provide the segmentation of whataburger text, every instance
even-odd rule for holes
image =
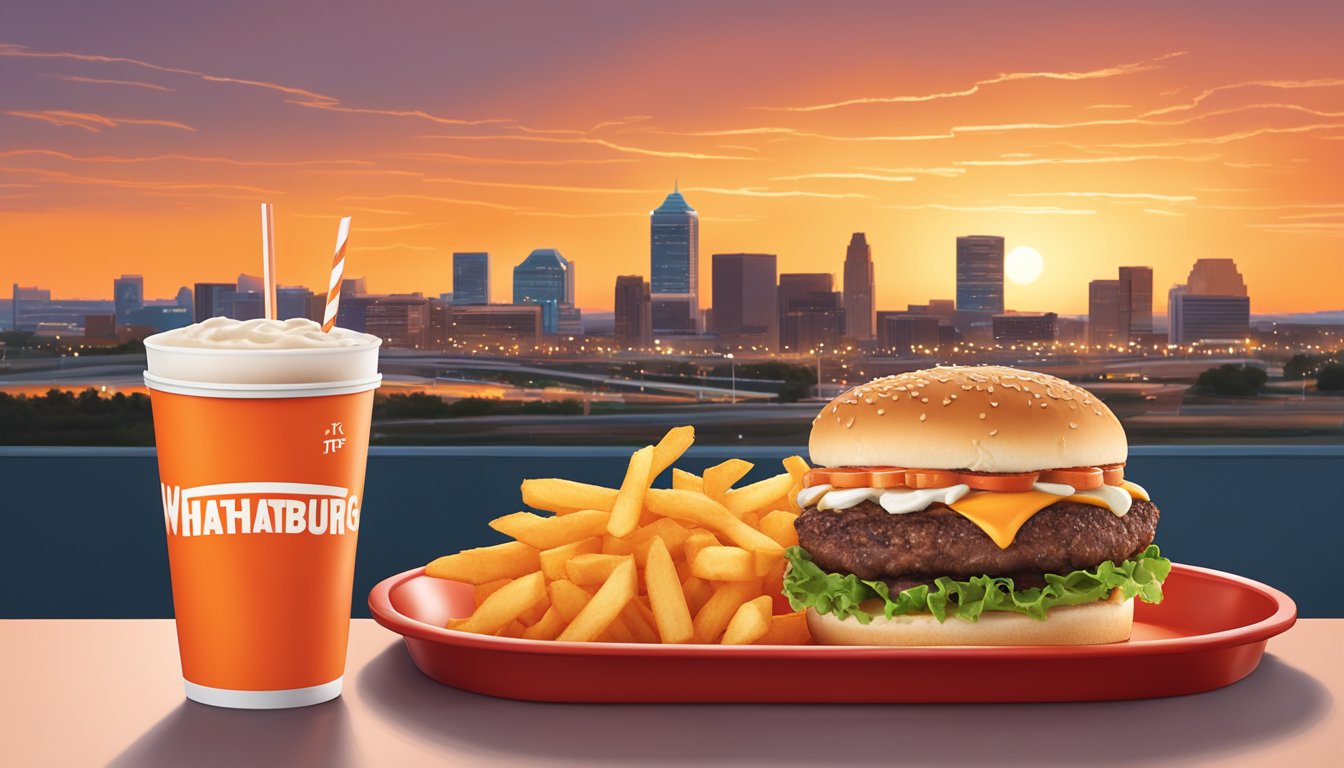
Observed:
[[[274,482],[243,482],[218,484],[183,488],[179,485],[161,484],[166,529],[169,535],[186,537],[213,535],[285,534],[337,535],[358,531],[360,516],[360,499],[343,487],[302,483]]]

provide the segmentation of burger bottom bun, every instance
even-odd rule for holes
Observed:
[[[806,619],[813,638],[822,645],[879,646],[1008,646],[1031,645],[1091,645],[1125,641],[1130,637],[1133,623],[1133,599],[1124,599],[1117,590],[1110,599],[1081,605],[1051,608],[1044,621],[1020,614],[998,611],[983,612],[976,623],[951,617],[941,624],[930,614],[903,615],[887,619],[879,614],[866,626],[851,616],[843,620],[808,608]]]

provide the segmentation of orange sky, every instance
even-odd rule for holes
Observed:
[[[535,247],[555,247],[578,265],[578,304],[609,309],[616,274],[648,273],[648,215],[676,180],[701,217],[702,294],[709,297],[709,254],[742,251],[776,252],[781,271],[839,271],[851,231],[865,231],[875,254],[879,310],[953,295],[954,237],[996,233],[1045,255],[1042,280],[1006,289],[1010,308],[1085,313],[1088,279],[1112,277],[1120,264],[1152,264],[1161,314],[1167,289],[1200,257],[1234,257],[1245,276],[1255,313],[1341,309],[1344,284],[1344,61],[1336,52],[1343,19],[1337,7],[1302,5],[1288,18],[1268,8],[1131,6],[1113,17],[1097,6],[1067,20],[1047,9],[897,12],[880,5],[836,13],[801,5],[764,20],[736,7],[654,17],[649,9],[423,10],[428,16],[389,17],[356,8],[317,21],[278,14],[256,41],[260,7],[208,22],[166,10],[153,28],[109,15],[73,30],[33,10],[0,33],[0,284],[41,285],[61,297],[107,297],[121,272],[143,272],[149,297],[170,297],[181,285],[259,272],[258,202],[276,203],[281,283],[322,286],[339,215],[355,216],[347,274],[366,274],[372,291],[450,291],[453,250],[490,250],[495,301],[509,300],[511,268]]]

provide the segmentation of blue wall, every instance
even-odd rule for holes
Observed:
[[[74,449],[0,448],[0,618],[171,617],[171,601],[156,464],[152,449]],[[1344,592],[1339,587],[1340,546],[1344,541],[1344,509],[1336,485],[1344,474],[1344,447],[1218,447],[1194,446],[1133,448],[1127,476],[1148,488],[1162,512],[1157,541],[1173,560],[1234,572],[1276,586],[1295,598],[1304,617],[1344,617]],[[613,485],[622,478],[627,451],[617,449],[498,447],[454,448],[374,448],[369,463],[352,611],[367,617],[366,595],[376,581],[459,549],[503,541],[486,523],[488,519],[520,509],[519,484],[523,478],[553,476]],[[751,480],[776,472],[783,449],[695,449],[678,465],[697,472],[733,453],[758,462]]]

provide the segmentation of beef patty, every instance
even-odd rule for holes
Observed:
[[[1002,550],[976,524],[945,505],[935,505],[921,512],[892,515],[870,500],[843,511],[806,509],[796,522],[800,545],[819,567],[829,572],[852,573],[864,579],[887,581],[894,591],[928,583],[941,576],[963,579],[983,575],[1012,577],[1018,587],[1044,586],[1043,574],[1094,568],[1107,559],[1117,564],[1142,552],[1153,540],[1160,512],[1152,503],[1136,499],[1126,515],[1118,517],[1106,508],[1073,502],[1060,502],[1041,509],[1021,527],[1011,545]]]

